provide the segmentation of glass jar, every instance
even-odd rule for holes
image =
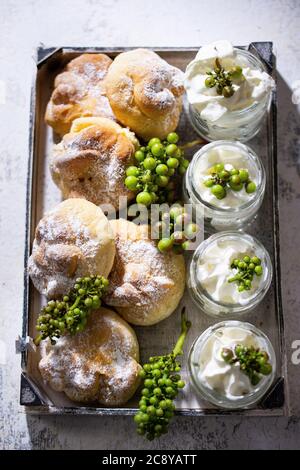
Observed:
[[[270,257],[267,251],[261,243],[254,237],[242,232],[228,232],[219,233],[211,236],[200,244],[194,253],[190,263],[187,283],[190,295],[197,306],[207,315],[217,318],[239,316],[252,310],[260,303],[266,294],[270,286],[272,279],[272,266]],[[261,258],[261,265],[263,269],[261,277],[254,274],[251,289],[239,293],[237,284],[234,282],[228,283],[228,279],[234,275],[230,267],[232,260],[246,255],[255,256]],[[214,262],[216,266],[214,269]]]
[[[276,356],[272,344],[266,335],[252,324],[246,322],[232,321],[226,321],[215,324],[206,330],[196,339],[191,348],[188,361],[190,374],[193,387],[205,399],[216,406],[229,409],[248,408],[252,407],[261,400],[273,383],[276,373]],[[229,333],[229,327],[237,331],[241,331],[243,335],[247,334],[247,345],[253,342],[253,346],[258,347],[267,352],[269,357],[268,361],[272,366],[272,372],[268,375],[262,376],[258,384],[254,386],[250,386],[250,393],[238,395],[230,395],[221,390],[220,384],[218,389],[216,383],[214,389],[207,381],[205,384],[205,378],[201,377],[205,363],[205,359],[209,353],[214,354],[208,342],[221,337],[226,329]],[[227,380],[224,373],[224,381]],[[235,344],[233,338],[232,344]]]
[[[245,142],[251,139],[259,132],[265,115],[268,111],[270,107],[272,92],[270,91],[260,100],[243,109],[234,111],[228,110],[221,118],[214,122],[210,122],[202,118],[200,112],[186,100],[185,104],[191,123],[198,134],[206,140],[211,141],[225,139],[237,140]],[[251,67],[262,72],[267,72],[266,68],[259,58],[248,51],[240,49],[234,48],[238,59],[237,64],[250,64]]]
[[[231,141],[217,141],[203,146],[194,156],[186,172],[183,184],[183,195],[185,203],[190,203],[197,207],[198,212],[202,213],[204,218],[204,226],[206,231],[211,232],[222,230],[236,230],[244,228],[250,222],[254,219],[262,203],[265,194],[266,178],[265,169],[258,155],[249,147],[239,142]],[[232,206],[228,203],[228,195],[223,199],[219,200],[215,197],[209,203],[205,198],[204,190],[211,191],[204,187],[203,181],[201,181],[201,167],[210,166],[219,163],[217,155],[219,151],[240,155],[243,169],[248,169],[250,175],[256,184],[256,191],[251,194],[247,194],[244,188],[238,192],[229,189],[231,196],[235,196]],[[216,155],[214,161],[207,162],[209,155]],[[229,163],[233,161],[229,155],[227,158]],[[222,162],[226,164],[226,156]]]

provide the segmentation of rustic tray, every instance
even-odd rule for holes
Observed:
[[[267,396],[255,407],[251,409],[235,411],[220,410],[201,399],[192,390],[187,371],[187,354],[194,339],[206,328],[217,321],[206,316],[197,309],[186,292],[177,310],[169,318],[158,324],[150,327],[135,327],[140,345],[142,363],[151,355],[169,352],[175,342],[180,326],[180,311],[182,306],[186,304],[188,315],[193,324],[185,349],[186,353],[183,359],[183,378],[187,381],[187,385],[177,402],[177,413],[188,415],[223,415],[227,414],[280,416],[288,413],[287,387],[285,378],[286,362],[284,343],[283,316],[281,301],[278,208],[277,158],[276,139],[276,92],[274,92],[270,112],[258,136],[249,143],[263,160],[267,175],[266,193],[263,204],[256,219],[247,231],[260,239],[269,251],[274,267],[274,277],[270,290],[260,305],[252,312],[242,318],[262,329],[272,341],[277,357],[276,381]],[[20,402],[29,412],[67,414],[118,415],[135,414],[138,397],[133,398],[126,406],[118,408],[93,407],[81,406],[68,400],[63,394],[54,392],[44,385],[38,370],[39,352],[35,352],[31,339],[35,334],[36,315],[41,305],[41,297],[33,287],[27,273],[27,263],[30,253],[36,225],[45,212],[60,202],[60,192],[52,181],[48,167],[48,162],[54,135],[51,130],[44,122],[44,111],[53,86],[54,77],[69,60],[84,52],[104,52],[113,58],[119,53],[130,48],[42,48],[38,48],[31,102],[29,155],[27,189],[26,236],[24,264],[24,300],[22,336],[17,339],[17,349],[22,355],[21,391]],[[170,63],[184,70],[187,64],[195,55],[198,48],[153,48],[156,52]],[[247,48],[264,62],[270,74],[276,79],[275,59],[270,42],[250,43]],[[190,141],[197,138],[183,110],[178,130],[183,140]],[[193,148],[188,154],[190,158],[197,149]]]

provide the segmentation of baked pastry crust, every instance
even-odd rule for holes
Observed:
[[[100,208],[83,199],[70,199],[61,203],[43,217],[37,226],[31,255],[29,259],[28,270],[33,283],[38,291],[50,298],[56,298],[67,294],[72,287],[77,277],[99,274],[108,277],[113,264],[115,253],[114,235],[107,219]]]
[[[50,165],[50,170],[54,181],[61,190],[64,198],[78,197],[87,199],[97,205],[110,204],[115,210],[126,206],[126,199],[119,201],[120,196],[126,197],[129,201],[134,198],[134,194],[125,187],[124,181],[126,168],[133,163],[133,156],[138,142],[133,133],[123,128],[116,123],[106,118],[96,118],[79,118],[74,121],[69,134],[65,135],[60,143],[54,147]],[[104,208],[110,212],[109,208]]]
[[[163,138],[177,127],[182,106],[182,95],[184,91],[183,82],[183,72],[169,64],[152,51],[145,49],[137,49],[119,54],[114,60],[108,71],[105,81],[106,93],[114,113],[118,121],[127,126],[137,134],[146,140],[155,137]]]
[[[172,252],[160,253],[156,246],[156,242],[148,237],[149,226],[145,225],[138,226],[123,219],[111,220],[111,225],[115,233],[116,253],[114,265],[109,278],[110,284],[104,299],[107,304],[115,307],[119,314],[128,322],[137,325],[153,325],[168,317],[177,307],[184,292],[185,284],[185,265],[183,256]]]
[[[39,366],[42,377],[54,390],[65,393],[71,400],[78,402],[97,402],[106,406],[115,406],[124,404],[133,396],[140,382],[139,375],[141,367],[138,363],[139,359],[139,345],[134,331],[121,317],[111,310],[105,308],[101,308],[92,312],[84,331],[73,336],[67,335],[58,339],[53,347],[48,340],[41,344],[42,356]]]
[[[63,135],[68,132],[74,119],[84,116],[103,116],[111,119],[115,119],[104,89],[103,82],[112,60],[106,54],[83,54],[68,63],[63,72],[57,75],[55,79],[53,92],[47,106],[45,117],[46,122],[52,127],[56,133]]]

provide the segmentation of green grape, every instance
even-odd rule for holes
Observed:
[[[133,191],[137,188],[138,180],[135,176],[127,176],[125,180],[125,184],[128,189]]]
[[[152,201],[152,199],[151,195],[147,192],[142,192],[138,194],[136,198],[136,202],[139,204],[142,204],[146,206],[150,205]]]
[[[209,88],[213,88],[216,84],[216,82],[214,78],[210,76],[211,77],[206,78],[205,81],[205,86]]]
[[[151,146],[151,151],[154,156],[159,157],[163,155],[164,153],[164,148],[162,144],[160,143],[155,143],[155,144]]]
[[[245,170],[241,169],[240,171],[239,169],[239,174],[240,180],[242,183],[246,183],[248,180],[249,179],[249,175],[248,170]]]
[[[219,173],[223,170],[224,170],[224,164],[222,163],[220,163],[216,165],[215,168],[216,172]]]
[[[150,139],[150,141],[148,143],[148,147],[151,149],[154,144],[160,144],[161,142],[159,138],[153,137],[155,138]]]
[[[158,186],[161,187],[166,187],[168,185],[169,181],[169,177],[167,176],[162,175],[158,175],[155,180]]]
[[[254,270],[256,274],[256,275],[260,276],[262,275],[262,271],[263,271],[261,266],[256,266]]]
[[[185,229],[185,235],[189,240],[193,240],[196,236],[199,230],[199,227],[194,223],[189,223]]]
[[[168,166],[164,164],[159,164],[156,168],[156,173],[159,175],[167,175],[168,173]]]
[[[186,168],[182,165],[180,165],[178,169],[178,172],[180,176],[183,176],[186,172]]]
[[[142,150],[137,150],[135,153],[135,158],[138,162],[142,162],[145,158],[145,156],[144,152],[140,151]]]
[[[81,332],[86,326],[88,317],[92,309],[98,308],[101,304],[101,298],[108,286],[108,280],[99,275],[94,275],[76,279],[73,287],[67,295],[63,296],[61,300],[56,301],[52,300],[42,309],[41,314],[38,318],[36,328],[39,334],[34,340],[36,345],[39,345],[40,341],[49,338],[53,345],[59,337],[67,332],[73,334]]]
[[[138,176],[139,172],[138,168],[135,166],[131,166],[127,168],[126,173],[127,176]]]
[[[184,342],[191,324],[186,318],[184,308],[181,315],[181,332],[177,342],[172,352],[167,355],[149,358],[149,363],[144,365],[140,374],[144,382],[144,387],[141,392],[142,398],[139,403],[139,410],[133,419],[137,425],[137,430],[138,434],[145,435],[147,439],[152,440],[167,432],[169,423],[174,414],[175,406],[173,402],[179,391],[186,385],[177,373],[180,369],[180,365],[176,358],[183,353],[183,348]],[[157,373],[164,376],[158,380],[159,386],[146,387],[146,384],[154,384]]]
[[[251,258],[249,255],[245,255],[242,260],[238,259],[234,259],[231,263],[230,267],[233,269],[238,270],[233,277],[228,278],[228,283],[234,282],[237,284],[237,288],[239,292],[243,292],[245,290],[251,290],[252,286],[253,275],[261,276],[263,272],[263,269],[261,265],[261,260],[256,256]]]
[[[256,190],[256,184],[253,182],[248,182],[246,186],[246,192],[249,194],[254,193]]]
[[[243,188],[243,184],[242,183],[236,184],[235,184],[230,181],[229,184],[231,189],[235,191],[239,191]]]
[[[230,348],[223,348],[221,352],[221,356],[226,363],[233,364],[238,363],[242,372],[248,376],[251,382],[254,386],[259,383],[263,375],[267,375],[271,374],[272,370],[272,365],[268,361],[269,357],[266,351],[256,348],[252,346],[249,347],[238,344],[232,349]]]
[[[173,245],[173,240],[170,238],[162,238],[158,243],[158,249],[162,252],[167,251],[171,249]]]
[[[186,169],[188,168],[190,162],[188,161],[190,160],[184,159],[181,161],[181,166]]]
[[[170,145],[167,145],[166,149],[166,153],[168,156],[172,156],[175,155],[176,152],[178,148],[177,145],[173,144],[168,144]]]
[[[235,66],[231,68],[228,73],[229,73],[232,78],[237,79],[241,77],[242,75],[242,68],[239,66]]]
[[[167,141],[171,144],[176,144],[178,142],[179,138],[178,134],[174,132],[170,132],[172,133],[169,133],[167,137]]]
[[[176,133],[170,133],[167,139],[162,142],[159,138],[153,137],[148,143],[146,147],[140,147],[135,153],[136,165],[132,165],[127,168],[124,183],[127,188],[137,192],[136,202],[141,203],[140,201],[144,199],[144,205],[150,205],[148,196],[137,197],[141,193],[149,193],[151,196],[151,202],[160,204],[166,202],[173,203],[176,197],[176,188],[178,188],[176,177],[184,174],[189,164],[188,160],[184,159],[183,153],[176,144],[179,138]],[[169,181],[176,182],[177,185],[169,186]]]
[[[210,178],[204,181],[204,184],[207,188],[211,188],[214,184],[214,179]]]
[[[179,166],[179,162],[178,159],[174,158],[169,158],[167,161],[167,166],[170,168],[175,169]]]
[[[226,197],[226,192],[225,188],[221,185],[220,184],[216,184],[212,186],[211,189],[212,194],[218,199],[222,199]]]
[[[144,161],[144,168],[148,170],[152,170],[156,168],[157,163],[155,159],[152,157],[147,157]]]
[[[226,181],[230,178],[230,173],[228,171],[224,170],[222,170],[219,175],[220,179]]]
[[[241,183],[241,180],[239,175],[232,175],[230,179],[230,183],[234,184],[232,185],[237,185]]]

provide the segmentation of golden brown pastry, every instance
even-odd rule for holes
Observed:
[[[39,364],[39,368],[43,379],[56,391],[63,392],[72,400],[79,402],[98,402],[103,405],[110,406],[115,406],[124,404],[133,396],[139,384],[139,372],[142,367],[138,364],[139,358],[139,348],[136,336],[131,327],[116,313],[106,308],[101,308],[92,312],[84,331],[73,336],[67,335],[58,339],[57,343],[53,346],[46,340],[42,345],[42,358]]]
[[[123,128],[116,123],[106,118],[79,118],[73,122],[70,133],[64,136],[61,142],[54,147],[53,153],[50,163],[50,169],[54,181],[61,190],[64,198],[78,197],[87,199],[97,205],[109,204],[116,209],[126,206],[126,200],[118,201],[121,196],[127,197],[128,201],[134,199],[134,193],[128,190],[124,185],[125,171],[128,166],[133,163],[133,156],[138,142],[133,133]],[[105,210],[110,209],[103,206]]]
[[[54,90],[46,109],[45,120],[58,134],[63,135],[68,132],[74,119],[84,116],[103,116],[111,119],[115,119],[104,90],[103,81],[105,77],[112,60],[105,54],[83,54],[69,62],[63,72],[56,76],[54,86]]]
[[[157,249],[156,241],[148,238],[149,227],[147,225],[139,226],[124,219],[111,220],[111,225],[115,233],[116,253],[115,261],[109,279],[110,283],[107,293],[104,298],[107,304],[115,307],[125,320],[136,325],[152,325],[168,317],[176,308],[183,294],[185,285],[185,265],[183,256],[172,252],[162,253]]]
[[[113,264],[115,253],[114,235],[107,219],[100,208],[83,199],[73,198],[61,203],[43,217],[37,226],[31,255],[29,259],[28,270],[34,285],[39,292],[51,298],[56,298],[62,295],[66,295],[73,285],[77,277],[97,274],[108,277]]]
[[[152,51],[144,49],[136,49],[118,55],[109,69],[105,81],[106,93],[114,113],[118,121],[127,126],[137,134],[147,140],[153,137],[163,138],[177,127],[182,106],[182,95],[184,91],[183,82],[183,72],[169,64]]]

